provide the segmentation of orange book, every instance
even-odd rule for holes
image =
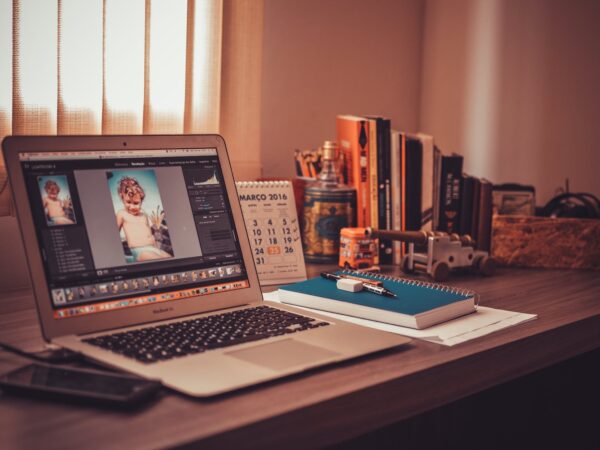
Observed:
[[[346,164],[345,171],[348,184],[356,189],[357,227],[366,227],[371,226],[369,192],[369,121],[361,117],[349,115],[339,115],[336,119],[337,138],[339,147],[344,155],[344,159]]]

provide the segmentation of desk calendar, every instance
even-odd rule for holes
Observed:
[[[237,182],[238,193],[259,279],[261,285],[286,284],[307,279],[300,234],[300,228],[295,206],[294,195],[291,183],[287,181],[266,181],[262,182]]]

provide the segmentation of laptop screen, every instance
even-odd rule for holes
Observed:
[[[196,149],[86,151],[19,153],[55,318],[60,319],[206,295],[224,291],[248,288],[249,284],[216,149]]]

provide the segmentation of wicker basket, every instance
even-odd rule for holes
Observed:
[[[492,253],[499,264],[510,266],[556,268],[591,269],[600,270],[600,220],[592,219],[581,219],[553,218],[521,216],[505,216],[497,215],[493,217],[492,246]]]

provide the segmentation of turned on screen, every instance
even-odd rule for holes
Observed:
[[[55,318],[59,319],[153,303],[165,302],[249,287],[248,280],[216,149],[161,150],[21,153],[20,157]]]

